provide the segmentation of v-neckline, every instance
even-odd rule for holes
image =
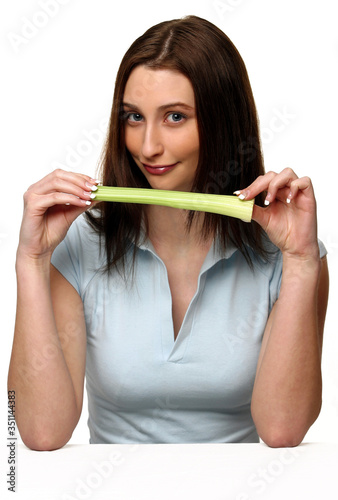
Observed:
[[[174,337],[174,328],[172,312],[172,299],[167,269],[162,259],[160,258],[150,240],[148,239],[139,247],[151,252],[157,260],[163,271],[159,272],[157,281],[158,293],[162,298],[160,302],[160,325],[163,362],[179,363],[183,360],[188,348],[192,335],[194,319],[197,308],[196,304],[201,296],[206,282],[207,271],[223,258],[228,258],[235,252],[236,248],[232,245],[227,249],[224,255],[221,255],[217,240],[213,241],[201,267],[198,278],[197,289],[192,299],[189,304],[176,339]]]
[[[196,309],[195,304],[202,292],[204,287],[206,277],[205,272],[216,262],[214,258],[215,254],[214,241],[208,251],[201,267],[198,277],[196,291],[188,306],[178,333],[175,339],[174,334],[174,324],[172,312],[172,298],[167,269],[162,259],[157,254],[155,250],[152,250],[163,267],[164,272],[160,278],[161,281],[160,286],[165,293],[169,295],[169,300],[164,301],[165,305],[162,306],[162,317],[167,319],[161,323],[161,327],[162,347],[163,357],[166,362],[172,362],[176,363],[182,361],[189,345]],[[170,307],[168,311],[168,303]]]

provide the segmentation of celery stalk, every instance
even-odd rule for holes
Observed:
[[[214,213],[228,216],[238,218],[247,222],[251,222],[254,200],[240,200],[237,196],[208,194],[202,193],[136,188],[113,187],[107,186],[98,186],[95,197],[95,201],[121,202],[143,204],[149,204],[196,211],[200,211]]]

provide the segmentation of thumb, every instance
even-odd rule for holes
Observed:
[[[269,212],[270,211],[265,208],[259,207],[261,206],[254,205],[253,210],[252,216],[252,220],[253,220],[259,224],[263,229],[265,232],[268,225],[269,219],[270,217]]]
[[[90,207],[79,207],[68,205],[65,209],[65,217],[67,221],[69,227],[81,214],[85,213],[88,209],[93,207],[96,203],[92,203]]]

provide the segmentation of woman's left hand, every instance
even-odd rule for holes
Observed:
[[[254,204],[253,218],[263,229],[267,234],[272,242],[287,256],[305,259],[314,257],[318,260],[319,254],[317,236],[316,202],[310,177],[298,178],[293,169],[287,168],[280,173],[270,172],[258,177],[250,186],[235,193],[247,200],[255,198],[260,193],[266,191],[265,209]]]

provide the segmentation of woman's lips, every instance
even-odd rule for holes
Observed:
[[[143,164],[144,168],[146,169],[148,173],[155,175],[159,175],[163,174],[172,169],[178,164],[176,162],[175,164],[167,165],[156,165],[152,166],[145,164]]]

